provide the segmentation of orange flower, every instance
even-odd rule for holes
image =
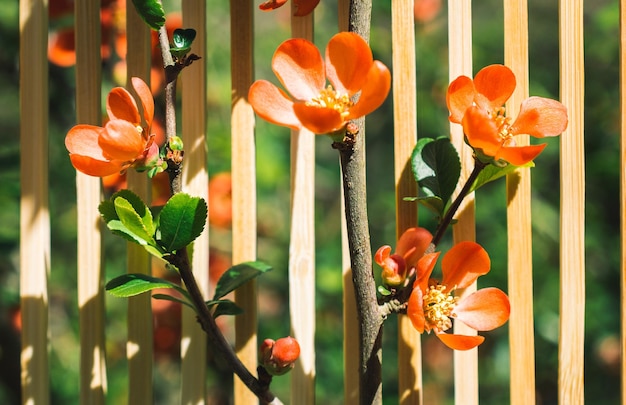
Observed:
[[[136,102],[129,92],[121,87],[114,88],[109,94],[107,100],[107,111],[109,120],[104,127],[81,124],[75,126],[66,134],[65,144],[70,154],[70,160],[76,169],[88,175],[100,177],[123,171],[130,167],[138,167],[147,166],[149,162],[158,157],[158,145],[153,142],[154,138],[150,131],[154,113],[154,102],[149,88],[140,78],[132,77],[132,84],[142,104],[143,116],[143,122]]]
[[[296,129],[304,127],[318,134],[329,134],[344,128],[348,121],[370,113],[381,105],[389,92],[391,76],[386,66],[379,61],[374,61],[369,45],[358,34],[343,32],[332,37],[327,46],[325,62],[314,44],[304,39],[291,39],[282,43],[275,52],[272,62],[273,69],[279,80],[291,95],[293,99],[269,81],[259,80],[252,85],[249,91],[249,100],[256,113],[262,118],[272,123]],[[358,102],[352,102],[351,97],[361,91]],[[326,77],[331,84],[326,87]]]
[[[293,16],[305,16],[311,13],[319,3],[320,0],[293,0],[296,10]],[[265,2],[259,5],[259,9],[266,11],[270,11],[279,8],[285,4],[287,0],[266,0]]]
[[[398,241],[395,254],[391,254],[391,247],[387,245],[379,248],[375,254],[374,261],[383,268],[381,275],[385,284],[393,287],[397,287],[403,284],[407,276],[416,265],[418,261],[424,254],[432,239],[430,232],[423,228],[409,228],[403,233]]]
[[[511,124],[511,118],[506,116],[504,105],[515,89],[516,81],[514,74],[508,67],[501,65],[490,65],[479,71],[473,80],[466,76],[460,76],[449,85],[447,93],[447,104],[451,114],[449,118],[451,122],[462,124],[467,141],[474,150],[478,158],[486,162],[505,161],[517,166],[526,164],[539,155],[546,145],[516,146],[514,135],[526,134],[539,138],[558,135],[566,129],[568,121],[566,107],[556,100],[539,97],[531,97],[523,101],[517,119]]]
[[[496,288],[483,288],[461,299],[453,295],[454,290],[468,287],[481,275],[488,273],[490,268],[490,260],[486,251],[479,244],[467,241],[456,244],[447,252],[442,261],[443,281],[439,282],[429,278],[441,252],[426,254],[419,260],[416,279],[408,302],[407,313],[417,331],[421,333],[433,331],[444,344],[453,349],[466,350],[477,346],[484,341],[484,337],[449,334],[444,332],[452,327],[452,317],[478,331],[487,331],[502,326],[509,318],[510,306],[507,294]]]

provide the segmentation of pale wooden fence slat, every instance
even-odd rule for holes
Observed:
[[[559,22],[561,101],[568,109],[569,123],[567,130],[561,135],[561,162],[560,185],[561,197],[560,252],[561,268],[559,350],[559,403],[564,405],[584,403],[584,340],[585,280],[585,239],[584,212],[585,208],[584,109],[584,68],[583,45],[583,0],[573,0],[559,3]]]
[[[535,403],[535,381],[533,305],[532,258],[531,197],[530,168],[520,168],[515,174],[507,176],[508,283],[508,293],[511,305],[511,314],[509,322],[510,368],[510,396],[512,405],[522,405]],[[511,68],[517,78],[517,86],[506,107],[507,115],[514,119],[522,102],[529,95],[528,74],[528,6],[526,0],[504,1],[504,64]],[[516,141],[521,145],[529,145],[529,136],[519,136]]]
[[[102,227],[98,206],[102,198],[100,179],[76,171],[77,213],[77,267],[80,340],[80,367],[83,372],[80,379],[80,404],[104,405],[107,384],[105,346],[104,291],[102,287],[104,283],[104,266],[101,253]],[[101,42],[101,27],[99,23],[100,15],[100,6],[96,1],[76,2],[75,8],[76,54],[76,121],[83,124],[102,125],[101,90],[101,56],[99,47],[92,46]]]
[[[29,404],[45,405],[49,403],[48,346],[48,298],[47,283],[50,264],[50,219],[48,201],[48,109],[47,50],[48,4],[46,0],[21,0],[19,6],[20,50],[20,150],[22,157],[20,164],[21,197],[20,204],[20,300],[22,320],[21,355],[22,401]]]
[[[626,0],[621,0],[619,5],[620,9],[620,93],[621,129],[620,154],[621,160],[620,171],[620,214],[621,224],[620,228],[621,242],[621,269],[620,273],[621,309],[621,395],[622,401],[626,401],[626,334],[626,118],[626,80]]]
[[[183,27],[195,29],[197,34],[193,44],[193,52],[201,55],[201,59],[194,61],[191,66],[183,70],[181,75],[182,95],[182,137],[185,149],[185,162],[183,166],[183,191],[191,195],[200,196],[208,200],[208,185],[206,133],[206,101],[207,97],[206,82],[207,47],[206,43],[207,33],[206,27],[207,5],[205,0],[184,0],[182,3]],[[206,403],[206,369],[204,360],[207,355],[207,336],[201,328],[193,311],[183,306],[182,311],[181,372],[181,405],[201,405]],[[209,233],[207,224],[202,233],[194,242],[192,261],[192,268],[199,286],[204,296],[209,300]]]

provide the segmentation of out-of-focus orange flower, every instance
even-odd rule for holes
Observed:
[[[114,88],[109,94],[107,100],[107,111],[109,120],[104,127],[82,124],[74,126],[66,135],[65,144],[70,154],[71,162],[76,169],[88,175],[101,177],[124,171],[130,167],[145,167],[158,158],[158,145],[153,142],[155,136],[149,132],[154,113],[154,102],[149,88],[140,78],[131,78],[132,84],[142,104],[143,120],[135,100],[127,90],[121,87]]]
[[[414,14],[415,20],[421,23],[427,23],[433,20],[437,16],[441,9],[442,0],[414,0]]]
[[[272,62],[272,67],[276,75],[291,97],[267,80],[257,80],[249,89],[249,100],[256,113],[262,118],[272,123],[296,129],[304,127],[317,134],[331,134],[344,128],[348,121],[370,113],[381,105],[389,92],[391,77],[389,70],[382,62],[373,60],[372,52],[367,43],[356,33],[342,32],[332,37],[327,46],[325,61],[313,43],[303,39],[291,39],[282,43],[275,52]],[[352,102],[351,97],[360,91],[360,96],[357,102]],[[326,86],[326,77],[331,84]]]
[[[566,129],[568,121],[566,107],[556,100],[540,97],[531,97],[523,101],[517,119],[511,125],[511,118],[505,115],[504,104],[512,94],[516,86],[516,80],[513,73],[508,67],[501,65],[490,65],[478,72],[473,80],[466,76],[460,76],[450,84],[447,93],[447,104],[451,114],[449,118],[451,122],[462,124],[467,141],[474,150],[478,158],[486,163],[504,161],[518,166],[528,163],[541,153],[547,144],[523,146],[516,146],[514,135],[526,134],[539,138],[559,135]]]
[[[423,256],[429,245],[432,239],[430,232],[423,228],[409,228],[403,233],[398,241],[395,253],[391,255],[391,247],[387,245],[380,247],[375,254],[374,259],[377,264],[382,267],[382,280],[388,285],[394,287],[402,285],[415,267],[419,259]]]
[[[440,253],[427,253],[419,260],[416,278],[408,303],[407,313],[418,333],[433,331],[444,344],[453,349],[460,350],[467,350],[477,346],[484,341],[484,337],[449,334],[445,332],[452,327],[452,317],[478,331],[487,331],[502,326],[509,318],[510,306],[507,294],[496,288],[484,288],[460,299],[453,294],[455,290],[468,287],[480,276],[490,272],[490,260],[486,251],[479,244],[467,241],[456,244],[447,252],[442,261],[443,278],[441,282],[430,278],[432,272]]]
[[[319,3],[320,0],[292,0],[295,6],[294,16],[305,16],[311,13]],[[285,4],[288,0],[266,0],[265,2],[259,5],[259,9],[266,11],[270,11],[279,8]]]
[[[209,223],[214,226],[226,229],[230,228],[232,223],[232,182],[231,173],[227,172],[217,174],[210,179],[208,189]]]

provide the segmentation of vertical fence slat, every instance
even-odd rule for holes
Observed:
[[[208,199],[208,174],[206,166],[206,62],[209,57],[206,51],[206,0],[182,0],[183,27],[195,29],[197,33],[192,51],[202,57],[183,70],[181,77],[182,85],[182,137],[185,147],[185,162],[183,166],[183,190],[192,195]],[[183,306],[182,314],[181,369],[181,403],[185,405],[200,405],[206,402],[206,351],[207,337],[198,322],[194,311]],[[201,235],[195,240],[192,261],[192,270],[205,297],[209,299],[209,233],[207,224]]]
[[[530,168],[519,168],[515,174],[507,176],[507,220],[508,242],[508,293],[511,306],[511,312],[509,320],[510,364],[510,396],[512,405],[522,405],[535,403],[535,379],[533,310],[532,253],[531,199],[531,187]],[[505,65],[512,69],[517,79],[517,87],[507,104],[507,115],[516,114],[523,99],[528,98],[528,9],[527,0],[504,0]],[[518,145],[529,145],[529,135],[515,137]]]
[[[448,2],[449,45],[450,65],[450,81],[461,75],[472,77],[472,31],[471,0]],[[470,405],[478,403],[478,371],[477,348],[466,351],[454,351],[454,374],[456,403]],[[473,193],[466,197],[459,209],[456,217],[458,221],[453,228],[453,243],[470,240],[475,240],[475,218],[474,197]],[[460,185],[464,184],[473,168],[473,161],[471,149],[464,143],[462,128],[457,124],[451,124],[451,140],[459,152],[462,166],[461,179]],[[475,335],[476,331],[457,321],[454,326],[454,333],[468,335]],[[476,283],[461,291],[462,296],[470,294],[476,290]]]
[[[77,206],[77,248],[78,252],[77,267],[80,341],[80,404],[104,404],[107,385],[105,349],[104,312],[104,291],[102,287],[104,279],[104,269],[101,250],[101,222],[98,206],[101,200],[100,179],[76,171]],[[76,121],[82,124],[100,125],[102,120],[101,99],[101,61],[100,46],[101,40],[100,3],[92,1],[84,1],[75,3],[76,57]]]
[[[626,117],[626,9],[626,0],[620,0],[620,103],[621,117],[620,162],[620,196],[621,204],[620,217],[621,225],[620,229],[621,241],[621,269],[620,273],[621,285],[621,383],[621,394],[622,402],[626,401],[626,292]]]
[[[291,212],[289,262],[289,300],[291,331],[293,337],[297,339],[301,349],[300,357],[291,373],[291,386],[290,399],[292,404],[311,405],[315,403],[315,351],[314,342],[316,321],[315,316],[315,231],[314,223],[315,165],[315,134],[308,130],[291,131],[290,201]],[[291,1],[291,23],[292,37],[313,41],[313,13],[302,17],[293,16],[297,6]]]
[[[50,226],[48,200],[48,110],[47,53],[48,4],[47,0],[21,0],[19,6],[20,51],[20,151],[22,158],[20,162],[20,181],[21,189],[20,212],[20,299],[22,320],[21,343],[21,367],[22,403],[44,405],[49,403],[48,348],[48,301],[47,284],[50,262]]]
[[[256,259],[256,191],[254,113],[247,99],[248,90],[252,82],[253,74],[253,3],[249,0],[230,0],[231,24],[231,51],[232,108],[231,117],[232,158],[233,242],[232,260],[234,264]],[[257,283],[253,279],[235,291],[235,301],[245,312],[235,318],[236,341],[235,346],[237,354],[249,370],[256,370],[257,358]],[[257,399],[238,378],[235,378],[235,405],[246,405],[257,403]]]
[[[585,300],[585,246],[584,209],[585,205],[584,164],[584,70],[583,41],[583,0],[572,0],[559,2],[561,101],[568,108],[569,122],[568,127],[561,137],[561,168],[560,187],[561,191],[560,256],[561,264],[559,359],[559,403],[564,405],[584,403],[584,320]]]
[[[153,391],[152,387],[153,349],[153,327],[150,294],[142,294],[128,298],[128,313],[127,324],[128,332],[127,353],[129,372],[129,403],[152,403]],[[150,48],[150,30],[137,13],[132,2],[126,2],[126,18],[127,52],[126,56],[127,72],[127,89],[134,94],[134,90],[130,84],[130,78],[134,76],[142,78],[145,82],[149,83],[151,53]],[[129,272],[149,274],[151,270],[151,263],[149,254],[139,245],[132,243],[127,243],[127,267]],[[146,173],[139,173],[131,169],[127,173],[127,187],[149,204],[150,198],[150,188]]]
[[[417,141],[416,61],[415,54],[415,27],[412,2],[391,1],[392,43],[394,134],[394,166],[396,190],[396,241],[406,229],[418,225],[416,202],[403,201],[404,197],[417,196],[417,187],[411,171],[410,158]],[[422,404],[422,373],[421,342],[420,337],[407,316],[398,314],[398,387],[400,404]]]

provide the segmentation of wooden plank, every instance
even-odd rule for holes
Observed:
[[[291,373],[291,385],[290,400],[292,404],[313,405],[315,401],[315,348],[314,344],[316,322],[315,299],[315,217],[314,208],[315,186],[315,134],[306,129],[291,131],[290,201],[291,213],[289,257],[289,298],[291,333],[300,345],[300,357]],[[295,2],[291,2],[291,25],[292,37],[313,41],[313,13],[302,17],[292,16],[296,9]]]
[[[624,338],[626,335],[626,117],[626,9],[626,0],[620,0],[620,93],[621,127],[620,150],[621,161],[620,166],[621,171],[620,180],[620,212],[621,258],[621,271],[620,273],[621,295],[621,394],[622,402],[626,401],[626,339]]]
[[[233,218],[232,230],[233,246],[232,259],[235,264],[256,259],[256,228],[257,224],[256,211],[256,191],[254,113],[247,99],[248,89],[252,83],[253,71],[253,23],[252,12],[254,5],[251,0],[230,0],[231,22],[231,51],[232,108],[231,117],[232,159],[232,180]],[[254,279],[235,291],[235,301],[245,312],[235,318],[236,341],[235,345],[236,353],[248,369],[252,371],[256,370],[257,360],[257,282]],[[239,379],[235,376],[235,405],[246,405],[258,403],[257,399]]]
[[[77,171],[76,176],[77,204],[77,267],[80,343],[80,404],[104,404],[107,389],[104,302],[104,268],[101,249],[101,221],[98,207],[102,198],[100,178],[89,176]],[[75,3],[76,57],[76,115],[77,123],[96,125],[101,125],[102,117],[101,94],[101,61],[100,46],[101,40],[100,3],[95,1],[84,1]]]
[[[20,49],[20,155],[20,184],[21,188],[20,211],[20,298],[22,322],[21,341],[21,366],[22,404],[45,405],[49,403],[48,344],[48,301],[47,282],[50,265],[50,225],[48,199],[48,111],[47,55],[48,5],[47,0],[20,0],[19,9]]]
[[[511,306],[511,312],[509,320],[510,368],[511,405],[522,405],[535,403],[535,368],[533,306],[532,253],[531,186],[530,168],[520,168],[515,174],[507,176],[507,219],[508,241],[508,293]],[[505,65],[512,69],[517,79],[517,86],[506,107],[508,116],[516,114],[522,101],[528,97],[529,90],[528,77],[528,6],[526,0],[508,0],[504,2]],[[516,137],[517,145],[530,145],[529,136],[525,135]]]
[[[394,129],[394,164],[396,211],[396,239],[397,241],[405,230],[417,225],[417,203],[404,201],[403,197],[417,196],[417,186],[411,171],[410,159],[417,140],[417,107],[416,82],[415,27],[412,2],[402,1],[391,1],[393,95]],[[404,315],[398,315],[398,379],[399,403],[405,405],[423,403],[421,340],[420,334],[416,331],[408,317]]]
[[[568,127],[561,137],[560,187],[561,195],[561,214],[560,232],[561,236],[560,257],[561,265],[560,296],[559,375],[559,404],[584,404],[584,321],[585,301],[585,250],[584,239],[585,235],[584,218],[585,200],[584,167],[584,80],[583,29],[583,0],[572,0],[559,3],[559,25],[561,92],[561,102],[568,108],[569,122]]]
[[[450,81],[461,75],[472,77],[472,28],[471,0],[462,0],[448,3],[448,10],[450,71]],[[466,351],[454,351],[455,398],[457,404],[472,405],[478,403],[478,371],[477,348]],[[453,228],[453,240],[455,244],[461,241],[475,241],[475,216],[474,197],[471,193],[464,200],[458,210],[456,217],[458,221]],[[459,152],[462,166],[462,170],[459,185],[463,185],[473,169],[473,160],[471,148],[464,143],[462,127],[457,124],[451,124],[451,140]],[[454,327],[454,333],[468,335],[475,335],[476,331],[457,321]],[[463,297],[476,291],[476,283],[459,292]]]
[[[206,0],[182,0],[183,27],[195,29],[197,34],[192,46],[192,52],[202,57],[181,73],[182,95],[182,137],[185,149],[185,160],[183,166],[183,191],[195,196],[208,199],[208,174],[206,166],[207,153],[206,148],[206,64],[208,56],[206,42]],[[181,353],[182,358],[181,371],[181,403],[187,405],[201,405],[206,403],[206,366],[207,336],[198,323],[195,312],[183,306]],[[202,233],[194,242],[194,248],[192,258],[192,271],[205,298],[209,300],[209,233],[207,224]]]

